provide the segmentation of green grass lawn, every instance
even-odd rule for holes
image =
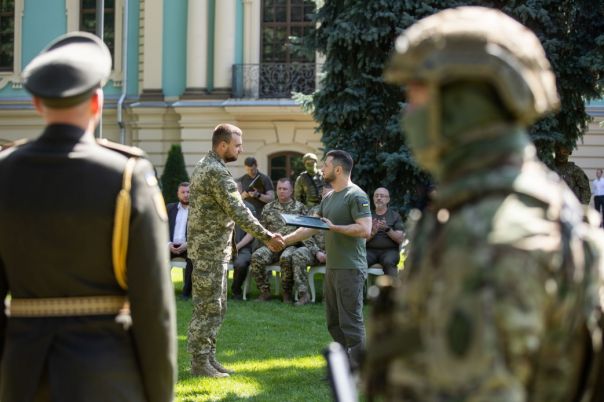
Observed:
[[[319,303],[299,307],[283,304],[277,299],[267,303],[253,302],[258,293],[253,285],[251,292],[251,301],[229,301],[227,314],[219,335],[217,345],[217,357],[225,366],[237,372],[227,379],[206,379],[190,376],[190,360],[186,350],[186,335],[191,313],[191,302],[180,300],[180,290],[182,286],[182,270],[174,269],[172,274],[177,300],[177,315],[179,352],[178,357],[179,377],[176,389],[176,401],[186,402],[211,401],[257,401],[261,402],[330,401],[331,397],[328,384],[325,380],[325,362],[320,352],[330,343],[330,337],[325,326],[324,305]],[[322,283],[318,283],[318,300],[320,300]]]

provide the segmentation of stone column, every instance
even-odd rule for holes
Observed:
[[[235,0],[221,0],[216,2],[216,14],[214,54],[214,95],[228,98],[231,92],[232,72],[232,68],[235,58],[235,31],[234,27],[236,15],[236,7]]]
[[[163,100],[162,77],[163,51],[163,1],[159,0],[141,0],[141,12],[144,16],[141,28],[142,32],[143,50],[143,54],[142,91],[141,98],[148,99],[159,99]]]
[[[195,98],[204,97],[207,86],[207,80],[208,38],[207,34],[208,14],[208,0],[188,0],[188,7],[187,34],[187,55],[186,78],[186,89],[183,98]]]

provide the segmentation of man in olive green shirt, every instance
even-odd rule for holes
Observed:
[[[327,256],[324,289],[327,327],[332,338],[347,350],[352,368],[358,368],[360,353],[365,343],[365,331],[362,312],[363,302],[363,289],[367,273],[365,241],[371,234],[372,221],[368,195],[350,180],[353,163],[352,157],[346,152],[341,150],[333,150],[328,152],[322,169],[325,181],[332,184],[333,190],[320,202],[319,213],[329,228],[326,234],[326,246]],[[300,228],[285,237],[286,244],[294,244],[317,233],[316,229]]]

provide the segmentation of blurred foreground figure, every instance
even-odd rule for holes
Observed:
[[[420,165],[434,175],[439,185],[432,209],[420,217],[414,237],[410,240],[411,250],[399,283],[381,288],[368,328],[368,348],[364,368],[364,384],[371,399],[381,394],[388,401],[576,401],[588,387],[591,357],[598,359],[588,335],[598,335],[595,323],[599,309],[597,294],[602,239],[596,229],[584,222],[583,208],[562,181],[537,160],[525,128],[541,116],[556,109],[559,103],[553,73],[535,34],[501,12],[478,7],[466,7],[439,12],[414,24],[397,39],[395,52],[384,74],[388,82],[406,85],[408,105],[403,119],[409,143]]]
[[[87,33],[75,32],[60,37],[33,59],[23,72],[24,86],[33,96],[33,104],[46,123],[45,131],[34,141],[0,151],[0,297],[3,301],[9,292],[12,298],[6,312],[0,313],[0,399],[4,402],[54,401],[171,402],[176,378],[176,337],[174,296],[169,267],[167,214],[152,166],[139,149],[94,139],[94,130],[101,116],[103,104],[102,86],[111,72],[110,52],[101,40]]]

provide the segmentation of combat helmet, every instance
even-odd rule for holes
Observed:
[[[419,81],[440,86],[448,82],[467,79],[485,81],[493,85],[507,109],[522,123],[528,125],[545,114],[559,108],[559,101],[554,76],[540,41],[533,32],[502,12],[482,7],[460,7],[442,11],[419,21],[397,38],[394,53],[385,71],[385,81],[400,84],[412,81]]]

